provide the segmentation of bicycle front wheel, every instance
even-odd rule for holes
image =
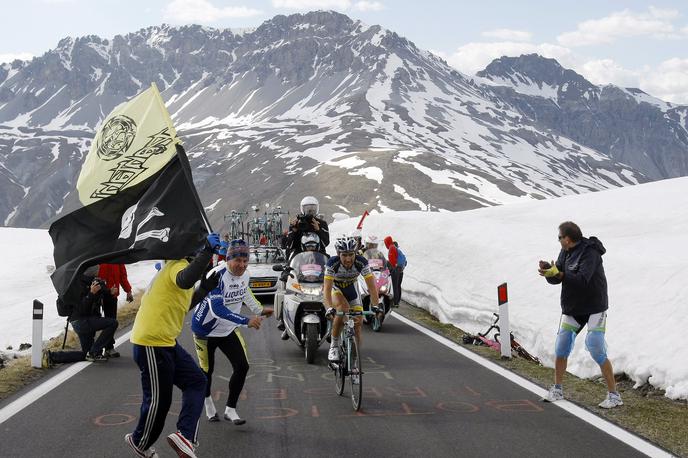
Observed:
[[[345,372],[346,366],[345,353],[345,349],[342,347],[340,347],[340,355],[344,355],[339,361],[335,363],[334,372],[336,393],[341,396],[343,393],[346,373]]]
[[[362,379],[363,373],[361,365],[361,360],[357,344],[355,339],[350,339],[350,345],[351,343],[349,358],[349,375],[351,387],[351,394],[352,404],[355,411],[359,411],[361,409],[362,399]]]

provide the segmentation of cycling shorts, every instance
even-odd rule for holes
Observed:
[[[351,311],[363,311],[361,300],[358,294],[358,291],[355,284],[351,283],[344,287],[340,287],[336,285],[333,285],[333,294],[339,294],[343,296],[348,301]]]

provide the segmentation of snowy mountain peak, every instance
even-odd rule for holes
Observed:
[[[563,68],[555,59],[546,58],[536,54],[529,54],[516,57],[502,57],[493,61],[483,70],[477,73],[478,77],[482,78],[485,83],[512,87],[516,91],[523,94],[543,97],[558,103],[560,97],[571,98],[585,97],[587,99],[599,97],[599,89],[579,74],[572,70]]]
[[[9,164],[7,173],[0,172],[0,217],[9,225],[40,226],[59,211],[69,211],[75,178],[96,126],[115,106],[156,82],[189,154],[203,202],[213,202],[210,219],[221,224],[223,213],[266,201],[294,209],[304,195],[330,196],[321,200],[322,212],[358,214],[363,210],[456,210],[605,189],[646,181],[642,173],[609,157],[611,139],[605,150],[592,147],[588,139],[541,126],[558,105],[516,98],[510,86],[478,86],[440,60],[393,32],[376,25],[369,26],[336,12],[320,11],[273,18],[244,33],[198,26],[154,26],[108,40],[89,37],[65,42],[63,54],[48,52],[0,83],[0,163]],[[524,56],[511,62],[503,58],[504,71],[494,72],[526,86],[560,85],[569,73],[555,62],[535,56]],[[565,83],[557,87],[557,103],[580,104],[577,98],[562,98]],[[528,66],[548,66],[542,76]],[[609,121],[602,119],[600,131],[607,132]],[[238,192],[227,195],[230,186]]]

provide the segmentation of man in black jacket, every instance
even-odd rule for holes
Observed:
[[[44,362],[49,366],[56,363],[68,363],[86,360],[94,362],[107,361],[107,357],[103,353],[106,344],[113,339],[118,323],[116,319],[103,317],[101,313],[106,287],[104,281],[95,276],[98,271],[98,265],[87,269],[80,279],[82,292],[79,303],[75,304],[69,320],[80,341],[82,351],[67,351],[47,352]],[[102,331],[96,340],[95,336],[97,331]]]
[[[300,205],[301,213],[290,221],[289,230],[286,243],[286,254],[288,261],[294,255],[303,251],[301,244],[301,239],[304,234],[309,232],[317,234],[320,240],[319,252],[326,254],[325,250],[330,241],[328,223],[318,216],[319,206],[318,200],[312,196],[307,196],[302,199]]]
[[[596,237],[584,238],[580,229],[575,223],[568,221],[559,225],[559,233],[558,238],[561,248],[557,261],[549,263],[540,260],[538,272],[551,284],[562,284],[561,301],[562,315],[555,345],[555,381],[544,401],[553,402],[564,398],[562,386],[563,376],[566,370],[568,357],[573,349],[576,337],[587,323],[588,329],[585,341],[587,350],[600,367],[608,389],[607,397],[598,406],[604,408],[611,408],[624,405],[616,388],[612,365],[606,354],[605,332],[606,328],[606,311],[608,307],[607,283],[601,257],[606,251],[603,245]]]

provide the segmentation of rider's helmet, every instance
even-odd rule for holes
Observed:
[[[379,240],[377,236],[373,235],[368,235],[365,240],[365,248],[368,249],[377,249],[379,242]]]
[[[320,244],[320,239],[318,235],[310,232],[305,234],[301,238],[301,245],[303,251],[318,251]]]
[[[349,236],[353,238],[357,241],[357,250],[358,250],[362,248],[362,237],[361,230],[359,229],[354,229],[350,234]]]
[[[338,238],[335,242],[335,248],[338,253],[343,252],[355,252],[358,247],[358,243],[355,238],[348,236]]]
[[[312,196],[306,196],[301,200],[300,204],[301,214],[315,216],[318,214],[319,206],[318,200]]]

